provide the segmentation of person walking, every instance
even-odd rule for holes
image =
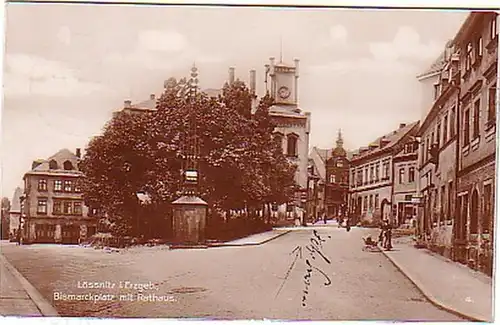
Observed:
[[[346,231],[349,232],[351,230],[350,221],[348,217],[347,216],[345,223],[346,221]]]
[[[383,222],[381,229],[382,228],[381,236],[383,240],[383,248],[387,250],[393,249],[392,248],[392,226],[389,221],[386,218]]]

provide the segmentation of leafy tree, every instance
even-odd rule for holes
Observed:
[[[165,90],[158,100],[156,112],[149,114],[134,114],[120,113],[107,124],[102,135],[94,139],[89,144],[79,168],[86,174],[82,186],[86,203],[106,212],[115,226],[114,231],[119,234],[140,234],[147,221],[149,228],[160,223],[171,210],[170,202],[182,195],[182,176],[187,166],[186,154],[190,153],[190,148],[197,148],[199,178],[199,195],[208,203],[211,210],[241,209],[248,206],[257,207],[271,202],[282,203],[290,200],[293,189],[294,170],[272,138],[273,123],[267,109],[273,102],[269,95],[262,99],[254,116],[251,115],[252,96],[243,82],[237,81],[231,85],[225,84],[220,98],[209,98],[206,94],[199,92],[194,96],[190,96],[188,82],[184,79],[178,80],[171,78],[165,83]],[[144,209],[139,203],[135,194],[141,190],[150,195],[152,204],[147,207],[149,219],[142,220],[138,217]]]

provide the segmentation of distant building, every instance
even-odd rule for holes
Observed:
[[[9,234],[14,236],[20,228],[21,214],[21,198],[23,194],[22,188],[18,187],[17,187],[14,192],[11,203],[11,208],[9,214]]]
[[[343,141],[340,129],[336,143],[336,147],[332,151],[331,155],[326,162],[326,182],[324,190],[325,204],[325,211],[328,217],[333,218],[339,216],[347,216],[348,208],[349,178],[349,167],[350,163],[348,157],[347,151],[343,147]]]
[[[498,14],[494,12],[472,12],[468,17],[456,35],[454,42],[459,52],[459,57],[461,73],[458,142],[458,164],[457,205],[456,224],[454,238],[454,259],[467,264],[491,275],[493,266],[494,229],[495,175],[496,162],[495,157],[497,148],[496,135],[496,124],[498,104],[497,100],[498,58]]]
[[[45,160],[34,161],[31,170],[24,175],[24,200],[21,213],[22,213],[23,241],[27,243],[69,243],[76,244],[92,235],[96,232],[96,219],[88,216],[88,208],[84,205],[80,185],[80,181],[83,176],[82,172],[77,169],[81,154],[80,149],[74,154],[67,149],[62,149],[54,155]]]
[[[406,218],[399,214],[407,215],[408,211],[405,207],[408,202],[406,195],[414,195],[409,191],[401,196],[409,187],[406,183],[406,178],[400,178],[400,174],[395,174],[396,172],[409,174],[413,165],[412,159],[416,159],[412,152],[415,141],[414,136],[418,129],[419,122],[414,122],[410,124],[400,124],[398,129],[377,139],[367,147],[361,148],[353,156],[350,162],[350,174],[349,191],[350,213],[355,222],[362,221],[370,223],[376,223],[383,219],[389,219],[395,226]],[[401,179],[405,180],[404,190],[397,186],[398,191],[395,196],[394,185]],[[401,202],[402,208],[397,207]]]

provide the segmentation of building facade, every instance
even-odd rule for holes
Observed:
[[[398,153],[392,159],[394,173],[392,201],[392,213],[395,213],[394,224],[396,226],[400,226],[405,224],[413,226],[416,219],[416,208],[413,202],[413,197],[417,194],[416,190],[417,186],[417,181],[416,177],[417,173],[416,168],[417,168],[418,146],[416,141],[408,141]]]
[[[461,76],[458,139],[457,211],[454,238],[454,259],[487,273],[492,274],[493,248],[495,187],[496,121],[497,106],[498,40],[498,14],[491,12],[473,12],[468,17],[454,39],[454,43],[459,53],[460,71]]]
[[[406,149],[404,145],[415,142],[414,136],[417,130],[419,122],[414,122],[410,124],[400,124],[398,129],[377,139],[367,147],[361,148],[353,156],[350,162],[349,203],[349,213],[354,222],[361,222],[372,224],[376,224],[383,219],[387,219],[396,225],[398,221],[398,213],[396,201],[393,200],[394,188],[394,157]],[[401,159],[396,162],[402,164],[409,164],[409,160]],[[402,204],[406,200],[401,200]],[[405,208],[402,213],[406,213]]]
[[[96,219],[89,216],[87,207],[84,205],[79,183],[83,175],[78,169],[78,164],[80,157],[80,152],[78,148],[76,155],[64,148],[51,157],[45,160],[34,161],[31,170],[24,175],[24,192],[21,209],[22,219],[22,235],[24,243],[61,243],[76,244],[92,236],[96,231]]]
[[[340,129],[336,143],[336,147],[332,151],[330,158],[326,161],[326,177],[324,189],[324,210],[328,218],[334,218],[338,216],[346,216],[348,211],[349,177],[349,161],[346,150],[343,147],[343,141]]]
[[[434,84],[427,86],[432,89],[433,97],[426,114],[417,134],[420,139],[419,148],[418,171],[419,184],[418,188],[421,199],[418,217],[418,225],[417,234],[421,242],[432,250],[450,258],[452,250],[452,234],[456,209],[455,205],[457,152],[457,112],[460,100],[459,92],[460,79],[459,62],[453,44],[449,42],[440,58],[440,68],[436,72],[436,78]]]
[[[21,188],[17,187],[14,192],[13,197],[11,203],[11,208],[9,212],[9,238],[15,237],[17,233],[21,229],[20,224],[21,226],[21,199],[23,192]]]

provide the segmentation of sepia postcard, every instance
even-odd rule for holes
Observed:
[[[497,183],[499,12],[493,8],[471,9],[379,8],[311,6],[228,5],[66,3],[44,2],[10,2],[5,5],[1,170],[0,317],[135,318],[209,320],[346,321],[493,322]]]

